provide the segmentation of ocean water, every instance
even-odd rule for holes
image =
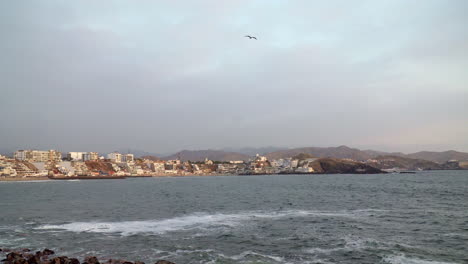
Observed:
[[[56,250],[58,254],[79,257],[94,255],[101,259],[118,258],[154,263],[157,259],[166,259],[178,264],[189,263],[354,263],[425,264],[468,263],[468,171],[434,171],[413,174],[351,175],[290,175],[148,178],[117,180],[20,182],[0,182],[0,247],[42,249],[47,247]]]

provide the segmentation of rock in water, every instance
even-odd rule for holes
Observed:
[[[85,263],[92,264],[100,264],[100,263],[97,258],[98,257],[92,256],[88,257],[85,258]]]
[[[52,250],[46,248],[46,249],[43,250],[42,254],[45,255],[52,255],[56,253]]]
[[[165,260],[159,260],[154,264],[175,264],[175,263]]]

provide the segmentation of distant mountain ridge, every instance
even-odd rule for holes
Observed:
[[[352,148],[345,146],[340,146],[338,147],[316,147],[298,148],[278,151],[265,154],[269,159],[290,158],[302,153],[308,154],[322,158],[329,157],[343,159],[351,159],[359,161],[364,161],[381,156],[389,156],[409,158],[412,159],[429,161],[439,163],[444,163],[450,160],[468,161],[468,153],[460,152],[451,150],[442,152],[435,152],[423,151],[409,154],[405,154],[400,152],[387,152],[371,150],[360,150],[356,148]]]
[[[235,152],[229,152],[218,150],[185,150],[178,152],[169,156],[164,157],[161,159],[168,160],[172,160],[179,159],[183,161],[202,161],[206,158],[215,161],[224,161],[237,160],[241,160],[248,161],[251,156]]]
[[[406,156],[410,158],[426,160],[435,162],[439,163],[443,163],[449,161],[449,160],[468,161],[468,153],[460,152],[452,150],[441,152],[437,152],[423,151],[419,152],[406,155]]]
[[[371,150],[361,150],[356,148],[352,148],[342,145],[344,146],[332,147],[310,147],[287,149],[283,149],[263,154],[266,157],[271,160],[285,158],[290,158],[302,154],[308,154],[320,158],[325,158],[350,159],[358,161],[365,161],[383,156],[390,156],[429,161],[439,163],[444,163],[450,160],[468,161],[468,153],[454,151],[432,152],[424,151],[410,154],[406,154],[399,152],[387,152]],[[251,159],[255,154],[258,149],[252,148],[248,154],[231,151],[217,150],[184,150],[174,154],[160,158],[165,160],[181,158],[181,160],[202,161],[206,158],[216,161],[243,160],[245,161]]]
[[[419,159],[415,159],[406,157],[398,156],[386,155],[384,156],[379,156],[372,159],[373,160],[367,163],[374,167],[379,169],[383,169],[402,168],[408,170],[417,170],[421,169],[426,170],[431,170],[446,169],[446,167],[442,164],[427,160]]]
[[[255,156],[257,154],[264,155],[268,153],[287,149],[289,148],[279,147],[269,146],[267,147],[260,147],[256,148],[252,147],[236,148],[224,148],[220,150],[228,152],[234,152],[242,154],[251,156]]]
[[[374,154],[354,148],[352,148],[345,146],[340,146],[338,147],[310,147],[290,149],[273,152],[266,154],[266,158],[272,159],[289,158],[298,155],[302,153],[311,155],[322,158],[326,158],[328,157],[342,159],[351,159],[359,161],[364,161],[377,156]]]

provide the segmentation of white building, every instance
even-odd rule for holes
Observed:
[[[151,170],[152,168],[153,172],[158,173],[164,173],[165,169],[165,164],[161,162],[154,162],[153,164],[152,162]]]
[[[27,156],[28,150],[19,150],[14,153],[14,159],[24,161],[22,160],[27,160]]]
[[[295,159],[296,160],[292,160],[291,163],[291,167],[293,168],[297,168],[298,166],[299,160]]]
[[[83,161],[94,161],[99,159],[98,153],[96,152],[88,152],[83,155]]]
[[[123,155],[122,156],[122,162],[134,162],[134,154],[125,154]]]
[[[38,162],[57,161],[61,161],[62,159],[62,153],[55,150],[44,151],[34,150],[19,150],[14,153],[14,158],[18,160],[32,162]]]
[[[267,157],[263,156],[261,156],[258,154],[256,154],[255,161],[267,161],[268,160]]]
[[[107,156],[107,158],[111,160],[112,162],[116,162],[118,163],[122,162],[122,154],[115,152],[111,153],[110,152]]]
[[[84,155],[87,153],[85,152],[68,152],[67,157],[69,160],[74,161],[83,161],[84,159]]]

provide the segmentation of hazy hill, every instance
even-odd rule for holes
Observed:
[[[389,155],[394,156],[398,156],[402,157],[407,155],[401,152],[388,152],[372,150],[362,150],[365,152],[370,155],[374,157],[381,156]]]
[[[251,147],[237,148],[225,148],[220,150],[228,152],[234,152],[242,154],[251,156],[255,156],[257,154],[263,155],[268,153],[283,150],[287,148],[278,147],[270,146],[268,147],[263,147],[255,148]]]
[[[194,151],[190,150],[184,150],[169,156],[164,157],[161,159],[168,160],[177,159],[179,158],[184,161],[190,160],[191,161],[202,161],[206,158],[215,161],[219,161],[242,160],[248,160],[251,156],[234,152],[229,152],[217,150],[198,150]]]
[[[143,150],[135,149],[124,149],[122,148],[115,151],[124,154],[129,153],[134,154],[135,158],[139,158],[145,156],[153,156],[157,157],[164,156],[158,153],[148,152]]]
[[[371,150],[361,150],[344,146],[337,147],[311,147],[290,149],[277,151],[265,154],[269,159],[290,158],[302,153],[309,154],[318,157],[329,157],[341,159],[351,159],[359,161],[364,161],[381,156],[405,157],[406,158],[421,160],[425,160],[440,163],[444,163],[450,160],[468,161],[468,153],[454,151],[434,152],[424,151],[410,154],[406,154],[399,152],[391,152],[393,153]]]
[[[290,158],[303,153],[312,155],[316,157],[324,158],[329,157],[341,159],[346,159],[346,158],[360,161],[364,161],[371,158],[375,156],[369,153],[354,148],[350,148],[346,146],[341,146],[337,147],[329,147],[325,148],[321,147],[311,147],[290,149],[277,151],[266,154],[269,159]]]
[[[379,156],[372,159],[378,162],[368,162],[367,164],[380,169],[387,169],[398,168],[406,170],[416,170],[421,169],[426,170],[430,170],[445,169],[444,165],[431,161],[419,159],[414,159],[406,157],[395,156],[391,156],[387,155],[388,156]]]
[[[142,159],[145,159],[153,161],[157,161],[161,160],[161,159],[155,156],[149,155],[147,156],[141,156]]]
[[[317,158],[313,155],[304,153],[301,153],[297,155],[291,158],[295,159],[300,160],[310,159]]]
[[[437,152],[423,151],[415,153],[409,154],[408,153],[407,157],[411,158],[427,160],[440,163],[444,163],[450,160],[467,161],[468,161],[468,153],[461,152],[450,150],[451,151]]]

